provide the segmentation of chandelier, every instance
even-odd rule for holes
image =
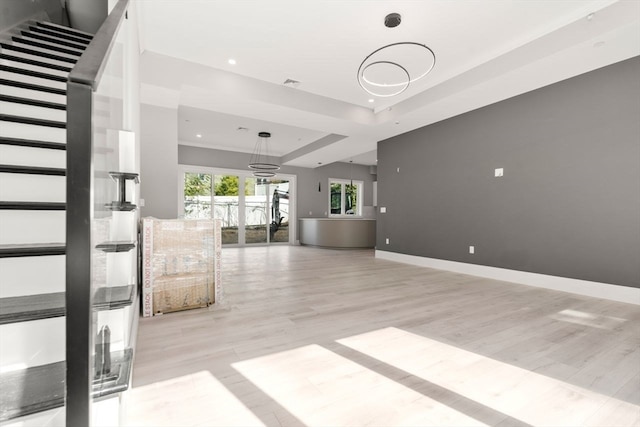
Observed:
[[[435,54],[430,48],[423,44],[415,42],[398,42],[383,46],[375,50],[364,59],[358,68],[357,79],[360,86],[369,94],[379,97],[390,97],[398,95],[405,91],[412,83],[426,76],[433,68],[435,64]],[[385,26],[389,28],[397,27],[401,21],[401,16],[395,12],[385,17]]]
[[[271,135],[269,132],[259,132],[257,140],[248,166],[253,172],[253,176],[264,178],[272,177],[276,175],[276,171],[280,169],[279,165],[272,163],[269,155],[268,142]]]

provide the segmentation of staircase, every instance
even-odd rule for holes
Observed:
[[[90,34],[46,22],[27,22],[0,37],[0,425],[17,422],[27,425],[65,425],[65,318],[66,124],[66,83],[69,72],[92,39]],[[106,381],[95,381],[92,393],[93,398],[120,392],[128,387],[131,358],[131,352],[125,345],[111,353],[111,371],[119,373]],[[98,287],[93,297],[93,312],[121,310],[131,306],[136,294],[133,285]]]

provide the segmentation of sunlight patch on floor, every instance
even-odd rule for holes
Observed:
[[[626,319],[609,316],[600,315],[588,313],[581,311],[567,309],[550,316],[552,319],[571,323],[603,329],[611,330],[627,321]]]
[[[640,420],[640,407],[632,404],[474,353],[396,328],[390,327],[336,341],[341,344],[399,369],[445,388],[494,410],[532,425],[540,426],[551,425],[611,425],[611,415],[616,414],[618,425],[632,425]],[[611,408],[616,412],[611,412],[606,409]]]
[[[193,374],[182,376],[136,388],[129,391],[125,411],[125,425],[129,427],[140,426],[222,426],[226,427],[239,426],[265,426],[260,420],[222,384],[209,371],[201,371]]]
[[[313,344],[295,349],[235,363],[231,365],[239,372],[307,426],[328,426],[365,425],[392,426],[459,425],[472,426],[485,425],[477,420],[455,410],[388,378],[318,345]]]

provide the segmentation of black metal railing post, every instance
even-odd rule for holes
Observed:
[[[94,249],[92,234],[95,192],[94,173],[94,130],[92,121],[94,93],[98,87],[120,28],[126,16],[129,0],[120,0],[111,12],[69,74],[67,85],[67,197],[66,242],[66,426],[71,427],[91,425],[92,385],[94,370],[93,360],[94,340],[92,302],[92,256]]]
[[[69,82],[67,86],[68,107],[67,132],[67,205],[66,232],[67,236],[66,249],[66,387],[66,426],[90,426],[91,414],[91,396],[93,337],[91,304],[92,252],[91,230],[93,217],[93,182],[92,105],[92,90],[90,86]]]

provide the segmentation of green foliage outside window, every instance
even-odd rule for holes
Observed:
[[[185,196],[211,196],[211,175],[207,174],[202,174],[186,173],[185,176],[185,187],[184,192]]]

